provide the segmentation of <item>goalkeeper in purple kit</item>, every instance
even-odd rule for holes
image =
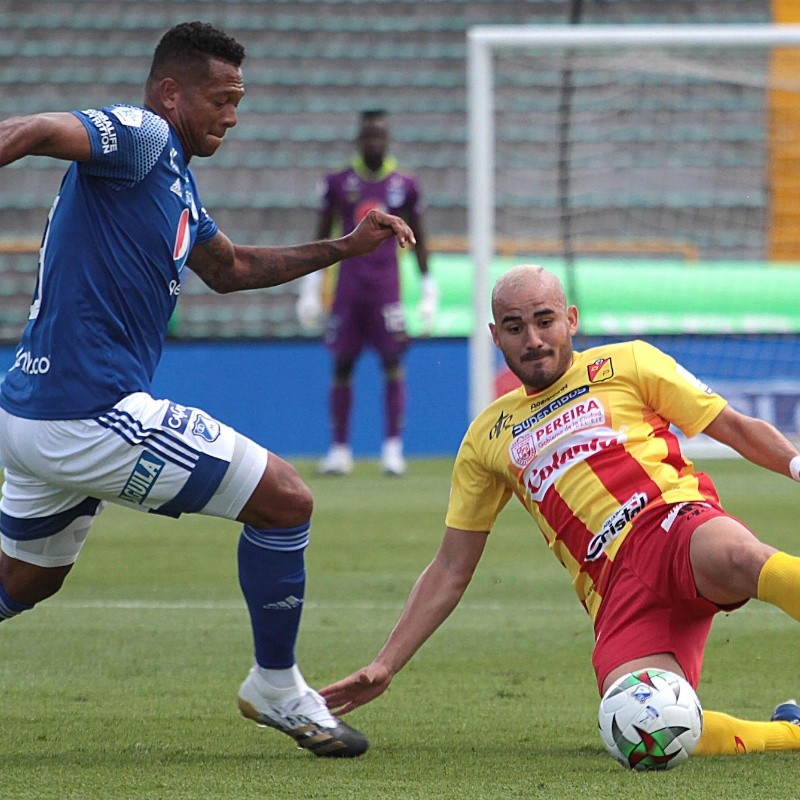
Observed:
[[[401,301],[400,278],[397,249],[393,242],[387,241],[370,253],[340,263],[324,340],[333,357],[333,381],[329,397],[333,439],[330,450],[319,466],[323,474],[340,475],[350,473],[353,463],[350,441],[350,422],[353,403],[352,378],[355,365],[364,347],[372,347],[379,355],[384,377],[384,435],[381,456],[381,467],[386,475],[402,475],[405,471],[402,443],[406,390],[402,356],[408,345],[405,316]],[[379,110],[362,112],[357,142],[359,153],[345,170],[326,175],[316,233],[321,239],[329,236],[333,228],[340,227],[343,234],[352,231],[370,209],[380,209],[405,219],[416,235],[415,253],[422,279],[420,311],[425,332],[429,333],[437,310],[438,292],[428,267],[428,254],[423,233],[421,193],[417,178],[398,170],[397,162],[388,155],[389,133],[386,112]],[[303,279],[297,306],[298,317],[303,325],[313,327],[318,321],[323,310],[321,274],[315,273]]]

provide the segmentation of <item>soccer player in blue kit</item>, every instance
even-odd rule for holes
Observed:
[[[397,217],[372,210],[352,233],[335,240],[275,248],[233,245],[203,207],[189,164],[191,158],[212,156],[237,120],[237,107],[245,92],[241,68],[245,49],[226,33],[201,22],[188,22],[167,30],[155,49],[142,107],[115,104],[99,109],[15,117],[0,123],[0,167],[28,155],[43,155],[71,161],[47,221],[29,321],[0,391],[0,459],[6,468],[0,511],[0,621],[10,619],[57,592],[78,556],[93,521],[108,502],[173,518],[190,511],[242,522],[238,551],[239,581],[250,613],[256,662],[240,687],[238,701],[243,716],[290,735],[299,745],[321,756],[358,756],[368,748],[367,738],[332,715],[319,695],[306,684],[294,658],[305,584],[304,551],[309,539],[312,494],[291,465],[200,409],[151,397],[150,386],[187,266],[219,293],[283,284],[346,258],[365,254],[393,236],[401,246],[415,241],[410,227]]]

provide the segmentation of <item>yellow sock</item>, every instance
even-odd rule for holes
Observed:
[[[800,750],[800,726],[787,722],[757,722],[742,720],[716,711],[704,711],[702,734],[694,755],[738,755],[755,752]]]
[[[776,606],[800,622],[800,558],[792,556],[782,552],[777,552],[770,557],[764,565],[759,576],[757,595],[758,599]]]

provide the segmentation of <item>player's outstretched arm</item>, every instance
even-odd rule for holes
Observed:
[[[331,265],[341,260],[370,252],[393,236],[402,247],[415,242],[411,228],[398,217],[373,208],[352,232],[340,238],[284,247],[235,246],[225,234],[219,233],[207,242],[194,247],[187,263],[211,289],[221,293],[280,285]]]
[[[0,166],[4,166],[28,155],[41,155],[68,160],[85,161],[91,157],[91,147],[88,133],[78,118],[69,112],[55,112],[15,117],[0,122]]]
[[[469,531],[447,528],[442,544],[435,558],[420,576],[412,590],[401,615],[383,647],[372,663],[347,677],[322,689],[321,693],[330,708],[337,713],[344,714],[355,709],[376,698],[387,689],[394,676],[447,618],[463,596],[483,552],[487,538],[487,532]]]
[[[728,446],[753,463],[781,474],[790,476],[789,465],[790,461],[798,456],[798,451],[787,438],[773,426],[763,420],[745,415],[728,406],[705,428],[704,433]]]

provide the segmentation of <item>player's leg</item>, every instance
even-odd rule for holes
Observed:
[[[402,362],[402,356],[408,345],[405,316],[402,305],[398,302],[384,305],[380,308],[380,314],[375,316],[371,323],[369,331],[370,342],[376,349],[381,360],[384,382],[384,439],[381,452],[381,468],[385,475],[398,476],[405,474],[406,466],[404,458],[402,435],[405,417],[407,391],[405,373]]]
[[[800,560],[759,541],[743,523],[731,516],[717,516],[699,525],[692,535],[690,551],[692,568],[699,594],[720,605],[736,603],[753,597],[772,603],[800,621]],[[732,754],[770,750],[800,750],[800,708],[791,700],[777,707],[770,722],[748,722],[712,710],[705,713],[703,735],[696,752],[700,754]]]
[[[0,516],[0,550],[0,621],[17,615],[57,593],[76,560],[87,537],[95,515],[100,512],[102,505],[89,497],[93,507],[87,511],[85,499],[81,499],[65,511],[41,514],[34,516],[24,509],[21,499],[18,495],[11,511],[4,510]],[[4,491],[13,486],[13,473],[7,467]],[[29,503],[29,508],[36,507],[37,513],[43,510],[41,502]],[[43,524],[48,527],[43,533]],[[7,509],[12,504],[4,504]]]
[[[347,475],[353,470],[353,458],[350,443],[350,424],[352,413],[353,399],[352,378],[356,357],[351,354],[334,355],[332,380],[329,392],[329,410],[332,433],[332,441],[328,453],[319,465],[319,473],[327,475]]]
[[[262,725],[274,727],[293,737],[299,745],[321,756],[346,757],[361,755],[369,747],[366,738],[330,713],[321,697],[307,685],[296,663],[295,650],[304,598],[305,581],[304,551],[308,541],[312,504],[311,493],[291,465],[270,452],[266,467],[251,496],[236,518],[244,524],[239,544],[239,579],[250,612],[255,648],[255,664],[239,689],[239,706],[243,715]]]
[[[380,352],[384,383],[384,437],[381,450],[380,462],[383,473],[389,476],[402,476],[407,471],[403,453],[403,444],[402,435],[406,404],[406,383],[404,369],[398,352]]]
[[[760,542],[744,524],[731,516],[722,516],[709,521],[698,527],[692,537],[691,552],[692,567],[700,595],[721,605],[755,597],[776,606],[800,622],[800,559]]]
[[[615,560],[611,583],[595,622],[597,641],[593,658],[601,694],[617,677],[647,665],[669,670],[684,677],[697,689],[705,645],[713,616],[721,607],[730,609],[743,603],[748,596],[742,588],[752,571],[751,562],[761,550],[753,547],[754,538],[746,528],[717,508],[705,503],[678,505],[660,519],[642,518],[635,523],[633,532],[623,544]],[[800,750],[800,727],[785,721],[753,722],[705,709],[703,732],[695,754],[723,755],[770,750]],[[702,583],[713,599],[704,597],[695,581],[694,560],[706,544],[702,539],[707,533],[717,538],[720,528],[720,519],[725,529],[733,523],[741,528],[733,534],[741,549],[729,588],[724,592],[716,584]]]
[[[35,465],[31,469],[31,464],[42,452],[47,465],[57,464],[73,455],[68,439],[59,432],[53,438],[52,423],[17,418],[0,409],[0,459],[3,463],[5,475],[0,502],[0,621],[16,616],[56,593],[74,564],[87,537],[94,518],[104,507],[100,501],[55,485],[46,476],[40,477]]]
[[[352,377],[355,364],[362,347],[360,322],[353,306],[340,300],[334,302],[324,335],[324,341],[333,358],[333,371],[328,400],[332,437],[331,445],[327,454],[319,465],[319,473],[329,475],[347,475],[353,470],[353,458],[350,443],[350,426],[353,403]]]
[[[256,664],[239,692],[242,711],[262,724],[278,728],[318,755],[353,756],[367,750],[367,740],[331,715],[321,698],[307,686],[296,664],[294,651],[304,598],[305,580],[304,552],[309,538],[312,498],[308,488],[292,466],[200,409],[187,407],[139,393],[126,398],[91,424],[105,432],[104,440],[95,444],[95,451],[108,449],[116,467],[105,480],[103,497],[130,508],[176,517],[184,513],[196,512],[242,522],[238,551],[239,580],[251,618]]]

